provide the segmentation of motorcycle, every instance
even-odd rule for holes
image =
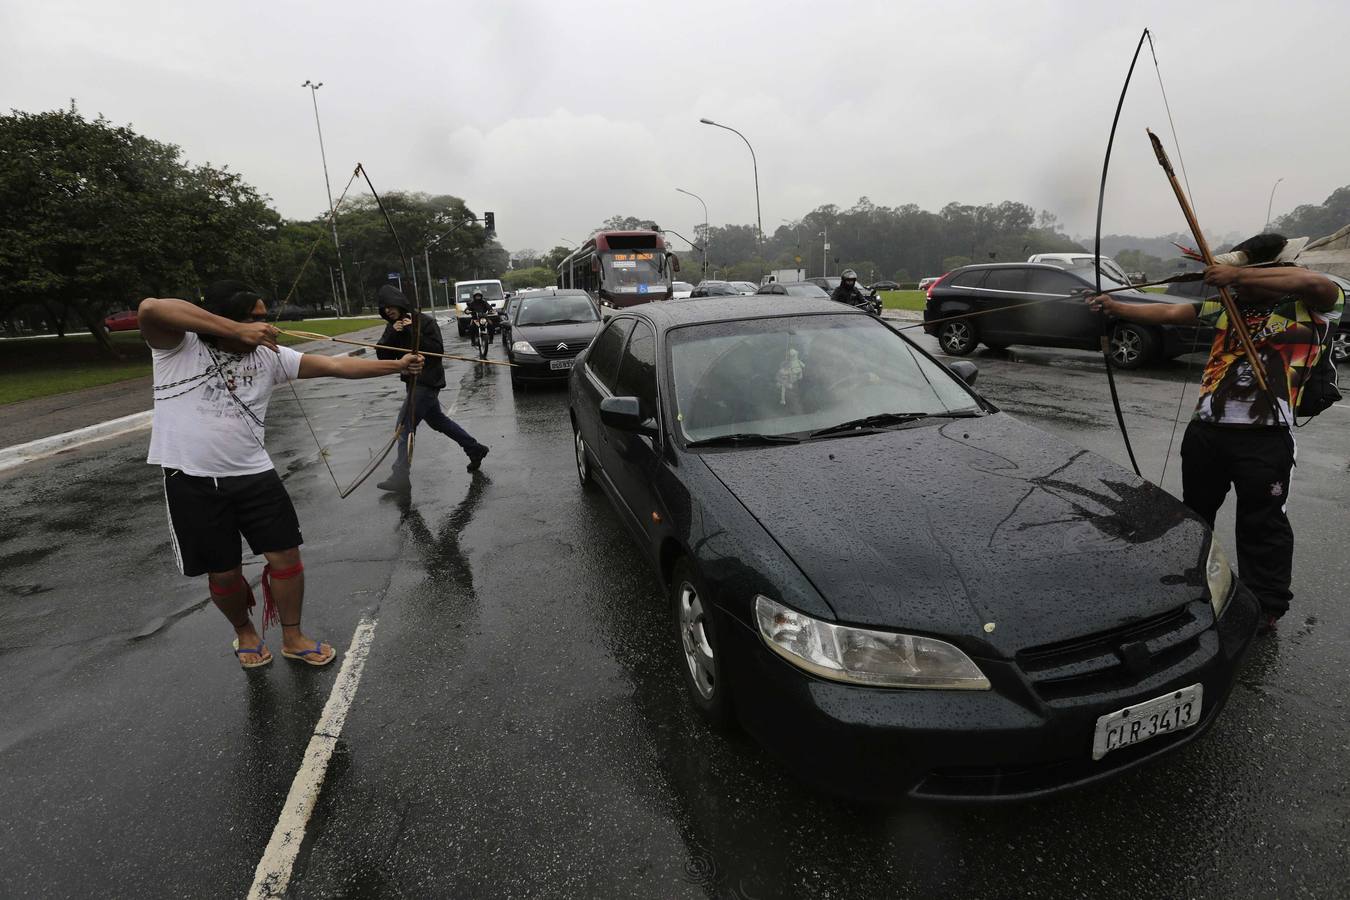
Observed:
[[[492,328],[489,318],[484,317],[473,320],[472,342],[474,347],[478,349],[480,359],[487,357],[489,348],[492,342]]]

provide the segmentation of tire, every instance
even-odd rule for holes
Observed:
[[[958,319],[942,323],[939,327],[937,335],[942,350],[949,355],[960,356],[966,356],[974,351],[979,342],[978,335],[978,330],[975,325],[968,320]]]
[[[585,491],[594,491],[596,483],[591,470],[591,459],[589,450],[574,420],[573,424],[574,440],[574,461],[580,485]]]
[[[721,659],[717,620],[701,582],[688,561],[681,559],[674,568],[670,589],[670,598],[682,677],[691,703],[708,724],[720,730],[730,727],[734,718],[730,694]]]
[[[1350,333],[1343,329],[1338,329],[1332,337],[1332,359],[1333,363],[1338,363],[1346,361],[1350,356]]]
[[[1112,365],[1121,370],[1134,370],[1142,368],[1154,360],[1157,355],[1158,341],[1152,332],[1134,323],[1121,323],[1116,325],[1110,341],[1110,355]]]

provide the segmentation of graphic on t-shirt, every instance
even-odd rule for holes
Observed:
[[[1293,422],[1292,410],[1303,384],[1321,352],[1319,337],[1325,330],[1325,322],[1295,297],[1286,297],[1272,306],[1241,310],[1270,389],[1269,395],[1261,390],[1258,380],[1237,336],[1229,327],[1228,317],[1222,305],[1216,302],[1206,302],[1200,308],[1201,321],[1214,325],[1216,334],[1201,382],[1200,397],[1194,417],[1201,421],[1223,424],[1260,426],[1283,425]],[[1272,395],[1280,408],[1272,409]]]

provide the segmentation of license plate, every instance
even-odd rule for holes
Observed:
[[[568,358],[566,359],[556,359],[550,361],[550,370],[564,370],[573,369],[575,362],[575,358]]]
[[[1203,692],[1202,684],[1194,684],[1163,696],[1102,716],[1097,720],[1093,745],[1092,758],[1097,761],[1110,752],[1159,736],[1176,732],[1196,725],[1200,721]]]

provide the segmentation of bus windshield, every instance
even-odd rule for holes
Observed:
[[[604,288],[615,293],[626,292],[644,293],[667,290],[663,254],[660,250],[626,250],[603,252],[601,256],[604,273]]]

